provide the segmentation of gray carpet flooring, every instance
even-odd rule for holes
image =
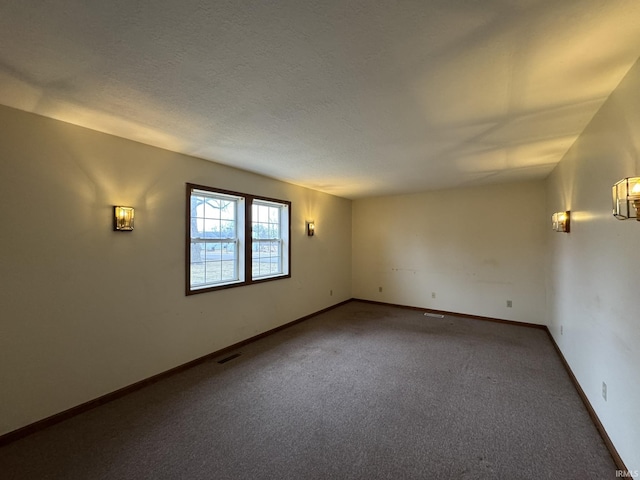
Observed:
[[[455,317],[430,318],[417,311],[357,302],[351,302],[242,348],[239,357],[222,364],[212,360],[20,440],[0,449],[0,478],[7,479],[527,479],[614,479],[616,467],[544,330]]]

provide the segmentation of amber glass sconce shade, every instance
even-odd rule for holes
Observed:
[[[632,218],[639,220],[638,211],[640,208],[640,177],[628,177],[621,180],[614,185],[612,189],[613,210],[613,214],[617,219],[624,220]]]
[[[570,232],[570,211],[563,212],[557,212],[552,215],[552,229],[557,232],[568,233]]]
[[[114,231],[132,231],[134,228],[134,207],[116,206],[114,208]]]
[[[314,236],[315,234],[315,222],[313,221],[308,221],[307,220],[306,225],[307,236]]]

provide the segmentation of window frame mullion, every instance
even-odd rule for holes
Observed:
[[[250,195],[246,195],[245,198],[246,203],[245,208],[245,240],[244,247],[245,261],[244,266],[245,282],[249,284],[253,283],[252,272],[253,259],[252,252],[253,239],[252,236],[252,213],[254,196]]]

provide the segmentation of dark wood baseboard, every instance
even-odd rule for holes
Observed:
[[[545,327],[548,335],[571,380],[575,387],[593,422],[601,436],[615,463],[618,469],[626,472],[628,470],[600,420],[573,372],[556,342],[548,327]]]
[[[422,307],[409,306],[384,302],[354,298],[351,300],[366,303],[400,308],[443,315],[447,315],[466,318],[470,319],[487,321],[508,324],[518,326],[528,327],[542,329],[546,330],[548,328],[545,325],[523,322],[474,315],[433,309]]]
[[[186,370],[204,362],[217,358],[239,348],[326,312],[352,301],[352,299],[347,300],[279,326],[232,345],[208,354],[160,373],[114,391],[76,406],[4,434],[0,436],[0,447],[27,436],[31,434],[112,401],[164,379],[170,376]]]

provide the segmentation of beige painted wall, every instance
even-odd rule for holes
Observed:
[[[353,295],[358,298],[541,324],[545,324],[545,282],[544,271],[548,222],[545,215],[543,182],[528,182],[357,200],[353,202]],[[512,309],[506,306],[507,299],[512,301]]]
[[[0,275],[0,430],[2,434],[344,300],[351,298],[351,201],[230,168],[0,106],[0,202],[2,206]],[[185,186],[186,181],[292,201],[292,278],[288,279],[186,297],[184,293]],[[112,232],[112,206],[117,203],[136,207],[136,228],[133,233]],[[305,219],[316,219],[317,236],[310,238],[304,234]]]
[[[550,330],[628,468],[640,471],[640,316],[638,309],[638,282],[640,278],[640,222],[633,220],[619,221],[612,216],[611,186],[623,177],[640,176],[640,63],[637,63],[603,106],[572,148],[552,173],[547,182],[547,215],[566,209],[572,212],[571,234],[548,233],[550,260],[548,277]],[[602,382],[607,383],[607,402],[602,395]]]

